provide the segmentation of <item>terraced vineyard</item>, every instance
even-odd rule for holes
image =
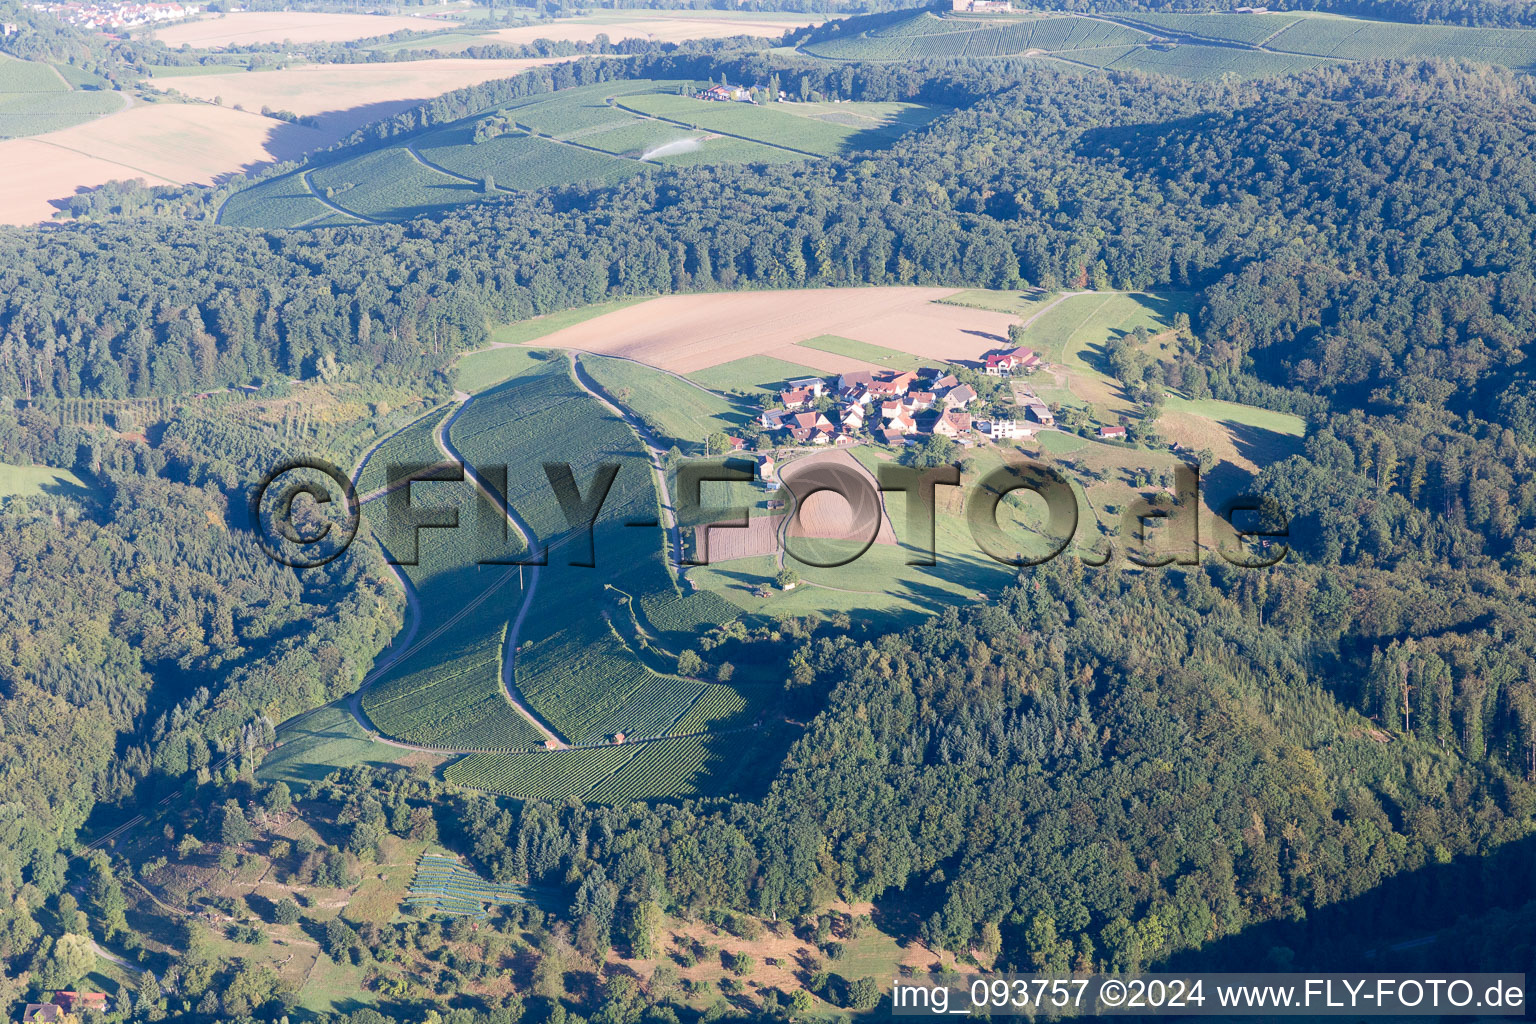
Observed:
[[[451,414],[451,409],[443,408],[424,416],[397,433],[373,451],[364,464],[356,482],[357,494],[364,496],[389,485],[389,466],[434,464],[445,459],[432,437],[437,425],[445,417]]]
[[[221,224],[257,227],[317,227],[359,223],[364,219],[399,221],[518,191],[581,183],[605,185],[667,166],[793,161],[865,148],[882,148],[935,116],[939,109],[909,104],[881,103],[756,105],[713,103],[680,95],[686,88],[702,88],[707,84],[642,79],[595,84],[530,96],[451,123],[403,136],[380,148],[326,154],[300,170],[258,183],[228,199],[220,213]]]
[[[575,385],[564,357],[529,362],[524,372],[476,398],[453,422],[449,434],[456,449],[496,487],[506,486],[507,499],[548,553],[548,564],[539,570],[537,594],[519,628],[515,686],[529,707],[559,735],[576,742],[599,741],[620,732],[630,737],[666,736],[687,713],[707,728],[711,714],[695,709],[701,695],[723,688],[669,674],[672,656],[647,647],[680,651],[701,624],[716,624],[734,616],[734,607],[712,595],[680,595],[668,570],[660,527],[637,530],[626,523],[657,519],[659,510],[649,465],[631,428]],[[542,746],[542,736],[506,699],[502,678],[510,626],[523,608],[523,585],[532,586],[531,570],[476,562],[489,558],[508,560],[524,552],[514,535],[504,543],[498,503],[487,500],[467,482],[428,481],[411,487],[414,505],[460,509],[459,530],[416,530],[397,520],[403,509],[404,491],[368,503],[366,515],[388,549],[400,560],[422,600],[421,648],[394,665],[363,696],[363,709],[386,735],[437,748],[508,751]],[[593,531],[592,566],[578,565],[590,560],[583,531],[572,532],[545,473],[544,463],[568,463],[582,492],[588,494],[597,465],[607,462],[619,467]],[[430,432],[440,416],[427,415],[380,448],[362,473],[364,489],[382,486],[388,462],[436,459]],[[631,617],[629,604],[657,611],[660,624]],[[734,710],[747,702],[739,696],[724,703]]]
[[[694,794],[708,789],[707,768],[720,757],[709,750],[707,744],[722,742],[704,737],[686,737],[639,743],[517,754],[471,754],[449,766],[443,775],[450,782],[489,790],[522,799],[539,799],[558,802],[574,796],[590,803],[621,803]]]
[[[699,732],[734,727],[747,724],[746,717],[748,703],[740,693],[726,686],[712,685],[705,690],[684,716],[673,725],[671,731],[673,735],[684,736]]]
[[[469,754],[444,770],[444,777],[448,782],[488,790],[519,798],[558,801],[584,792],[599,780],[605,778],[630,760],[639,746],[603,746],[508,755],[481,753]]]
[[[123,100],[113,92],[100,87],[106,84],[96,76],[70,68],[68,74],[47,64],[0,55],[0,138],[33,135],[67,127],[123,108]]]
[[[1536,30],[1471,28],[1381,22],[1314,13],[1238,14],[1117,13],[1087,16],[1051,15],[982,16],[923,13],[860,32],[853,26],[825,29],[800,48],[808,55],[836,60],[980,59],[1013,56],[1044,57],[1109,69],[1160,73],[1198,79],[1224,76],[1257,77],[1283,75],[1339,61],[1387,58],[1446,57],[1526,69],[1536,66]]]
[[[696,791],[712,756],[706,748],[706,738],[690,737],[641,744],[635,757],[618,772],[600,781],[583,796],[588,802],[620,804],[635,801],[653,799]]]
[[[803,46],[803,51],[813,56],[844,60],[905,60],[947,58],[985,58],[1022,55],[1032,51],[1053,52],[1146,42],[1146,33],[1112,23],[1086,18],[1053,16],[1013,18],[942,17],[926,12],[859,35],[837,35]]]
[[[418,862],[411,888],[401,902],[404,909],[417,915],[440,914],[451,916],[467,916],[481,921],[488,917],[487,904],[541,904],[548,901],[547,894],[541,901],[529,887],[488,882],[473,871],[460,865],[456,858],[425,853]]]

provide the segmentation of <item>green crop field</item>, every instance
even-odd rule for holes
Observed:
[[[438,448],[432,436],[437,424],[452,411],[444,408],[425,415],[382,443],[368,456],[356,481],[356,487],[360,496],[366,496],[389,484],[389,466],[435,464],[446,458]]]
[[[866,148],[883,148],[908,131],[925,125],[938,113],[937,109],[911,104],[850,104],[855,110],[827,109],[832,105],[813,103],[786,103],[771,105],[708,102],[675,94],[651,93],[622,99],[623,106],[693,128],[752,139],[804,153],[831,156]]]
[[[1240,14],[1226,13],[1196,14],[1136,13],[1126,14],[981,16],[922,13],[863,32],[830,28],[800,47],[802,54],[837,60],[971,59],[1016,56],[1044,57],[1109,69],[1159,73],[1194,79],[1279,76],[1342,61],[1390,58],[1445,57],[1526,69],[1536,66],[1536,30],[1402,24],[1311,13]]]
[[[749,356],[700,370],[688,372],[687,376],[714,391],[754,395],[766,392],[779,392],[786,380],[810,376],[821,377],[822,371],[769,356]]]
[[[0,56],[0,94],[67,92],[69,87],[51,66],[41,63]]]
[[[505,135],[473,143],[473,127],[457,127],[422,139],[415,147],[422,158],[453,173],[483,181],[490,175],[498,189],[536,189],[555,185],[586,182],[611,184],[644,171],[643,164],[533,136],[521,134]]]
[[[826,335],[796,343],[800,347],[847,356],[886,367],[905,370],[924,365],[924,360],[917,356],[865,342],[830,335]]]
[[[68,127],[122,109],[124,99],[114,92],[99,88],[104,82],[93,75],[65,66],[67,72],[48,64],[22,60],[0,55],[0,138],[33,135]]]
[[[422,164],[403,148],[388,148],[352,160],[316,169],[308,176],[312,186],[333,203],[347,211],[375,218],[406,219],[447,206],[473,201],[483,195],[477,187],[434,170]]]
[[[844,60],[906,60],[940,58],[985,58],[1022,55],[1032,51],[1053,52],[1141,42],[1148,38],[1144,32],[1096,19],[1055,16],[997,18],[945,17],[926,12],[861,34],[829,34],[827,38],[804,45],[801,50],[813,56]]]
[[[928,123],[941,109],[908,103],[782,104],[713,103],[684,96],[683,91],[703,88],[706,83],[641,79],[601,83],[528,96],[456,121],[398,137],[382,147],[322,154],[298,171],[254,185],[228,200],[220,213],[220,223],[254,227],[332,226],[337,213],[320,200],[365,219],[399,221],[514,192],[574,184],[610,185],[663,167],[792,161],[888,146],[902,135]]]
[[[226,200],[219,213],[219,222],[230,226],[265,228],[317,223],[335,213],[317,198],[300,174],[290,174],[267,180],[235,193]]]

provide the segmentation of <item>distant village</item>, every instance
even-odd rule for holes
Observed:
[[[809,377],[789,380],[774,402],[757,417],[758,426],[779,444],[848,447],[870,438],[895,447],[938,436],[967,448],[981,439],[1010,440],[1031,437],[1038,431],[1057,427],[1053,411],[1026,385],[1014,391],[1023,418],[973,415],[969,408],[979,399],[976,388],[960,380],[952,368],[856,371],[825,378]],[[1043,365],[1038,354],[1028,348],[1016,347],[987,354],[980,368],[987,376],[1002,377],[1031,374]],[[1124,425],[1101,425],[1097,436],[1106,439],[1126,439]],[[745,448],[744,438],[730,438],[733,449]]]
[[[71,2],[46,2],[29,4],[30,9],[47,13],[65,23],[79,27],[102,30],[173,21],[200,14],[201,5],[173,2],[88,2],[84,0],[71,0]]]

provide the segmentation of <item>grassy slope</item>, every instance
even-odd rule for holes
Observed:
[[[587,372],[620,404],[640,417],[659,434],[669,440],[698,443],[717,430],[737,434],[755,429],[749,410],[692,385],[666,372],[623,359],[588,356],[582,359]]]
[[[70,470],[38,465],[20,466],[0,463],[0,497],[19,496],[37,496],[47,494],[67,496],[83,500],[99,498],[102,494],[97,486],[82,479]]]
[[[281,780],[293,785],[306,785],[322,778],[333,769],[361,764],[377,765],[394,764],[403,760],[427,757],[370,739],[342,703],[320,709],[301,721],[280,729],[279,747],[262,762],[257,775],[265,781]]]

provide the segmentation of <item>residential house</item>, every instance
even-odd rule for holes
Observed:
[[[1010,350],[1008,354],[1012,356],[1017,362],[1018,368],[1027,372],[1032,372],[1041,365],[1040,357],[1033,350],[1022,346]]]
[[[813,430],[818,429],[829,430],[833,425],[831,421],[824,413],[811,411],[792,414],[783,421],[783,425],[791,429]]]
[[[947,374],[935,380],[932,386],[932,390],[941,393],[955,387],[959,384],[958,378],[952,374]]]
[[[887,427],[876,432],[878,437],[886,444],[891,445],[897,445],[907,443],[907,435],[900,430],[891,427]]]
[[[1017,372],[1031,372],[1040,365],[1039,357],[1034,351],[1024,347],[1019,347],[1008,351],[990,354],[985,357],[985,372],[990,375],[1010,375]]]
[[[950,389],[943,395],[943,404],[946,409],[954,409],[963,410],[978,397],[976,391],[968,385],[961,384]]]
[[[1010,375],[1017,366],[1017,361],[1009,354],[992,353],[985,356],[984,369],[987,374],[993,376]]]
[[[735,436],[727,435],[727,442],[730,450],[734,452],[744,450],[746,446],[746,442],[743,438]]]
[[[894,430],[904,435],[918,433],[920,429],[915,419],[903,409],[895,415],[886,420],[885,429]]]
[[[867,385],[871,393],[877,397],[897,397],[905,395],[916,381],[916,374],[912,371],[884,371],[875,375],[872,381]]]
[[[813,397],[821,397],[827,390],[825,382],[821,378],[813,377],[808,377],[788,381],[788,389],[793,390],[805,390],[810,391]]]
[[[750,102],[750,93],[744,87],[729,85],[715,85],[699,95],[699,98],[711,101],[728,102],[732,101],[743,102]]]
[[[1102,425],[1098,431],[1098,437],[1102,439],[1117,439],[1122,440],[1127,437],[1127,428],[1123,425]]]
[[[775,461],[771,455],[765,453],[759,456],[757,463],[757,475],[759,480],[764,483],[767,490],[771,491],[777,489],[779,485]]]
[[[780,429],[784,426],[783,420],[792,414],[786,409],[771,409],[760,413],[759,422],[764,430],[772,431]]]
[[[936,435],[957,439],[971,431],[973,425],[971,414],[952,410],[947,410],[934,423],[932,432]]]
[[[863,428],[865,417],[863,406],[856,404],[851,404],[842,408],[840,412],[840,423],[845,431],[856,431]]]
[[[991,421],[987,433],[994,439],[1014,439],[1029,436],[1034,432],[1025,425],[1011,418],[1000,418]]]
[[[849,447],[857,444],[859,440],[855,435],[846,431],[842,431],[837,433],[833,440],[834,445],[838,447]]]
[[[781,392],[780,397],[781,404],[788,410],[799,410],[807,407],[813,399],[813,393],[808,389],[792,389]]]
[[[934,406],[937,397],[932,391],[916,391],[908,393],[905,404],[909,412],[919,412],[926,411]]]
[[[856,371],[851,373],[841,374],[838,378],[837,388],[840,393],[849,394],[860,388],[867,389],[874,379],[874,374],[869,371]]]
[[[60,1020],[64,1013],[63,1008],[53,1003],[30,1003],[25,1006],[21,1018],[22,1024],[51,1024]]]

